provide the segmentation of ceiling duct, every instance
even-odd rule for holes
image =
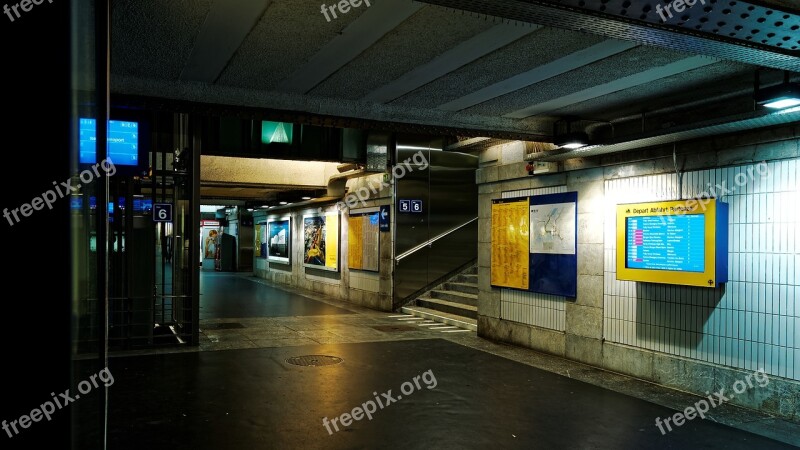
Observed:
[[[683,126],[625,137],[624,140],[612,141],[597,145],[593,145],[574,150],[560,149],[532,154],[527,160],[532,161],[561,161],[574,158],[582,158],[644,148],[694,139],[751,130],[766,127],[783,125],[800,121],[800,107],[776,112],[763,110],[715,119]]]

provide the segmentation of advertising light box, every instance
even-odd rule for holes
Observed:
[[[709,287],[714,287],[727,281],[728,237],[728,205],[713,199],[688,200],[617,205],[617,279],[635,281]]]

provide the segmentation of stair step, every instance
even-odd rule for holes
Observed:
[[[435,289],[435,290],[430,291],[428,295],[433,298],[466,305],[477,307],[478,295],[461,292]]]
[[[420,306],[409,306],[401,308],[401,312],[441,323],[448,325],[456,326],[460,328],[477,331],[477,320],[469,318],[434,310]]]
[[[478,288],[477,284],[457,282],[448,282],[444,284],[445,290],[465,293],[477,295],[478,293]]]
[[[467,283],[478,284],[478,275],[474,274],[460,274],[455,277],[454,277],[453,281],[458,282]]]
[[[474,306],[445,300],[436,298],[420,298],[415,301],[417,305],[434,310],[472,319],[477,319],[477,306]]]
[[[472,275],[477,275],[478,273],[478,268],[477,266],[473,266],[468,269],[462,272],[462,274],[467,275],[467,274]]]

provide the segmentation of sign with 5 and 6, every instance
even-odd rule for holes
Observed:
[[[153,220],[156,222],[172,222],[173,210],[173,205],[170,203],[154,203],[153,206]]]
[[[398,212],[403,213],[423,213],[422,200],[413,199],[415,200],[399,200]]]

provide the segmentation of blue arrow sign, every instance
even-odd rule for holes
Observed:
[[[390,231],[390,205],[380,205],[379,222],[379,231],[386,232]]]

